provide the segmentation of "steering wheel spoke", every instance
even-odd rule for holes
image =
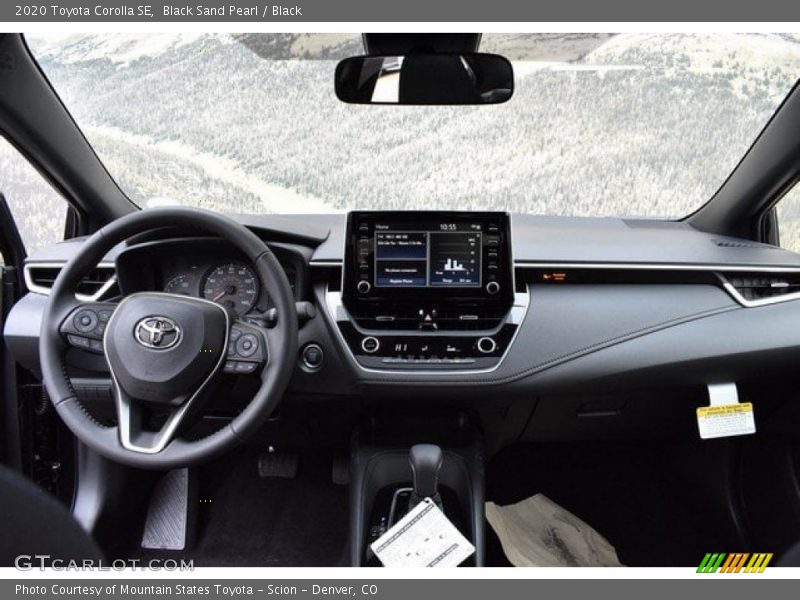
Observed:
[[[186,416],[191,405],[191,401],[185,401],[176,407],[169,410],[166,418],[157,430],[149,430],[146,426],[146,408],[145,403],[131,397],[122,390],[119,385],[115,385],[114,394],[118,417],[119,441],[122,447],[127,450],[147,454],[155,454],[164,450],[172,440]]]
[[[238,318],[233,324],[229,333],[226,359],[222,371],[227,374],[248,375],[260,373],[269,362],[268,330],[257,326]]]
[[[112,303],[102,302],[76,302],[74,306],[59,327],[59,331],[68,345],[83,350],[99,354],[103,354],[104,345],[103,340],[106,327],[117,305]]]

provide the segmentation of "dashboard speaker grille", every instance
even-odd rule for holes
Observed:
[[[755,242],[744,241],[734,240],[717,240],[715,242],[717,246],[725,248],[768,248],[768,245]]]

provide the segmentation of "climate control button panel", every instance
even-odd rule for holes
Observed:
[[[349,322],[339,322],[338,325],[346,343],[356,360],[364,367],[394,370],[412,369],[423,370],[485,369],[497,365],[512,341],[517,325],[508,322],[492,333],[440,333],[386,331],[365,333]]]

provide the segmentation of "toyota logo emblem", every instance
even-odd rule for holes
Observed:
[[[181,331],[177,324],[171,319],[161,316],[151,316],[141,320],[135,325],[134,334],[137,342],[148,348],[160,350],[165,350],[176,346],[180,341],[182,336]]]

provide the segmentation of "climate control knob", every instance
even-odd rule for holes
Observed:
[[[366,280],[360,280],[357,284],[357,289],[359,293],[364,294],[368,293],[369,292],[371,288],[371,284]]]
[[[494,295],[497,294],[500,290],[500,286],[498,282],[494,281],[490,281],[486,284],[485,288],[488,294]]]
[[[477,350],[483,354],[490,354],[494,352],[497,348],[497,344],[492,338],[488,337],[481,337],[477,342]]]
[[[371,336],[369,336],[362,339],[361,343],[361,347],[363,351],[369,354],[373,354],[378,351],[380,347],[380,343],[378,339]]]

